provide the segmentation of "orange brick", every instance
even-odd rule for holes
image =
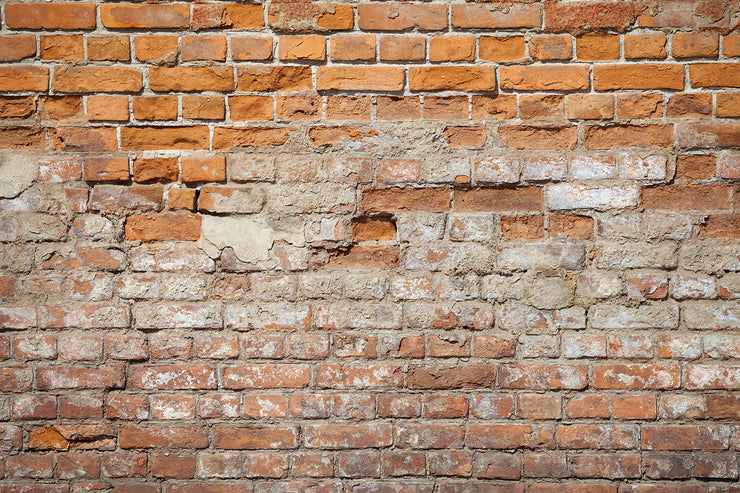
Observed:
[[[626,34],[624,38],[624,54],[626,59],[638,59],[642,58],[649,59],[661,59],[666,57],[666,35],[662,33],[650,33],[640,34],[635,33],[631,34]]]
[[[130,4],[100,4],[100,16],[102,23],[106,28],[123,29],[185,29],[189,27],[190,21],[190,10],[188,5],[182,4],[135,5]]]
[[[589,240],[593,239],[594,220],[590,217],[586,216],[570,215],[563,214],[559,215],[550,215],[548,219],[548,233],[550,237],[555,238],[563,237],[578,240]]]
[[[621,94],[617,96],[617,118],[623,119],[661,118],[663,115],[663,94]]]
[[[347,5],[328,3],[307,3],[282,2],[270,4],[268,10],[268,22],[274,31],[296,33],[323,32],[337,30],[351,30],[354,26],[354,9],[352,5]]]
[[[340,121],[338,120],[351,121],[370,121],[372,114],[372,100],[370,96],[329,96],[327,99],[326,114],[327,120]]]
[[[589,77],[589,67],[582,65],[562,65],[515,66],[504,66],[500,68],[500,85],[502,89],[509,89],[531,91],[541,91],[562,90],[566,91],[577,90],[587,90],[590,84]]]
[[[462,28],[497,29],[540,28],[542,24],[542,5],[516,4],[510,5],[505,9],[501,9],[498,5],[478,4],[456,4],[451,6],[451,23],[453,27]]]
[[[675,33],[672,38],[671,53],[674,58],[717,58],[719,51],[719,33],[715,32],[697,32],[695,33]]]
[[[430,38],[429,58],[431,62],[460,61],[473,61],[475,57],[475,38],[471,36],[463,36],[449,35],[447,36],[434,36]]]
[[[87,45],[88,59],[96,61],[130,61],[130,41],[128,35],[97,35],[87,37]]]
[[[280,60],[303,61],[322,61],[326,59],[326,37],[318,35],[301,35],[299,36],[283,36],[279,38],[278,45],[278,52]]]
[[[426,56],[425,38],[417,36],[383,36],[380,40],[379,50],[380,60],[385,61],[415,61],[424,60]]]
[[[123,157],[121,158],[104,158],[88,159],[84,161],[84,180],[96,182],[99,181],[128,181],[130,177],[129,170],[129,162],[128,158]]]
[[[678,180],[701,180],[710,179],[714,174],[716,170],[716,157],[708,155],[681,155],[676,157],[676,169],[675,178]]]
[[[449,97],[425,96],[423,104],[423,115],[424,119],[450,120],[469,120],[468,96],[453,96]]]
[[[298,91],[307,90],[312,88],[312,78],[311,67],[305,66],[255,66],[239,67],[237,73],[238,80],[237,87],[238,91],[255,92],[292,91]]]
[[[39,115],[44,119],[58,121],[81,121],[84,117],[84,113],[82,105],[82,98],[78,96],[41,96],[39,99]]]
[[[376,101],[376,114],[378,120],[389,120],[393,121],[408,120],[418,120],[421,116],[421,105],[419,96],[377,96]]]
[[[403,67],[336,66],[318,66],[316,76],[316,89],[320,91],[325,90],[361,90],[384,91],[399,91],[403,88],[405,71]]]
[[[125,223],[125,240],[149,242],[154,241],[192,241],[200,239],[200,229],[201,219],[199,215],[178,213],[180,214],[162,213],[158,214],[141,214],[128,216]]]
[[[692,87],[740,87],[740,63],[735,64],[731,63],[696,63],[689,65],[689,75]]]
[[[718,93],[716,96],[716,115],[720,117],[726,117],[735,118],[740,117],[740,94],[736,93]]]
[[[482,149],[486,141],[486,128],[482,126],[449,126],[444,129],[443,134],[448,140],[451,149]],[[457,176],[455,181],[458,181]]]
[[[446,5],[436,4],[403,4],[399,3],[391,4],[363,3],[358,6],[358,25],[361,30],[368,31],[404,31],[414,29],[430,31],[446,29],[447,25],[447,10]]]
[[[207,149],[209,145],[209,130],[207,126],[201,125],[197,126],[149,126],[121,127],[121,150],[156,150],[179,149]]]
[[[568,34],[548,35],[534,35],[530,38],[529,45],[529,52],[531,57],[535,60],[568,60],[572,58],[572,37]]]
[[[182,179],[184,183],[203,182],[217,182],[226,180],[226,164],[224,156],[207,156],[209,157],[184,156],[181,163],[182,167]]]
[[[517,110],[517,96],[512,94],[499,94],[494,96],[484,95],[473,95],[472,100],[472,114],[473,120],[493,120],[514,118]]]
[[[273,54],[273,37],[244,36],[242,37],[235,37],[231,39],[231,55],[233,60],[238,61],[267,61],[272,60]]]
[[[594,88],[598,91],[621,89],[671,89],[680,90],[684,88],[684,66],[674,64],[625,64],[623,65],[594,65],[593,73]]]
[[[225,61],[226,57],[227,44],[225,36],[184,36],[182,40],[181,55],[182,61],[198,61],[202,60],[211,61]]]
[[[186,66],[178,67],[149,67],[149,86],[153,91],[168,92],[174,91],[183,92],[216,91],[234,91],[234,76],[232,67],[228,66],[198,67]]]
[[[231,118],[234,121],[265,120],[272,120],[274,116],[274,99],[270,96],[229,96],[228,101]]]
[[[522,36],[498,36],[494,37],[488,36],[481,36],[479,39],[479,58],[482,60],[498,62],[514,62],[524,60],[525,54],[525,38]]]
[[[517,238],[532,239],[542,238],[544,235],[544,217],[541,215],[524,215],[510,216],[502,215],[499,220],[499,224],[502,235],[505,239],[513,239]]]
[[[221,96],[182,96],[182,108],[183,118],[188,119],[215,120],[221,120],[225,118],[225,98]]]
[[[133,98],[133,114],[135,119],[147,121],[162,120],[177,120],[178,116],[178,100],[177,96],[137,96]]]
[[[558,120],[564,117],[565,96],[561,95],[531,95],[523,94],[519,96],[519,113],[521,119],[536,119],[540,120],[551,119]]]
[[[344,34],[335,35],[330,38],[330,55],[332,60],[341,61],[349,61],[374,60],[376,55],[376,42],[375,35],[369,34],[352,35]]]
[[[0,91],[5,92],[36,91],[47,91],[49,86],[49,69],[45,67],[33,66],[0,66]]]
[[[641,197],[642,206],[649,209],[690,210],[706,210],[729,209],[731,202],[731,187],[722,185],[661,185],[653,187],[642,188]]]
[[[51,90],[64,93],[124,92],[139,92],[143,87],[143,78],[141,72],[135,68],[118,66],[102,67],[85,66],[81,67],[68,67],[56,66]]]
[[[152,181],[157,181],[168,182],[177,180],[179,172],[178,158],[142,158],[136,157],[133,163],[133,180],[140,183]]]
[[[226,4],[197,4],[193,6],[193,13],[192,26],[194,30],[209,29],[217,29],[221,28],[230,29],[261,29],[264,25],[263,8],[261,4],[244,4],[228,3]]]
[[[113,96],[93,95],[87,97],[88,119],[92,121],[129,121],[129,98],[126,96]]]
[[[5,62],[18,61],[25,58],[34,57],[36,54],[36,37],[33,35],[14,34],[16,35],[6,35],[0,36],[0,61]]]
[[[609,119],[613,118],[614,112],[614,97],[610,94],[572,94],[568,96],[568,119]]]
[[[26,118],[32,115],[35,111],[35,104],[34,97],[30,96],[9,96],[5,97],[0,97],[0,118],[7,119]]]
[[[724,56],[731,57],[736,57],[740,56],[740,33],[733,33],[726,35],[723,39],[723,52]]]
[[[46,36],[42,35],[40,37],[40,51],[42,60],[62,60],[79,61],[84,59],[84,44],[82,35],[52,35]]]
[[[65,30],[94,29],[96,25],[96,4],[64,3],[20,3],[10,2],[5,5],[5,21],[8,27],[20,29],[60,29]]]
[[[168,192],[168,197],[167,201],[169,209],[174,210],[184,210],[195,211],[196,203],[196,189],[178,188],[170,188]]]
[[[321,96],[277,96],[276,105],[276,114],[279,119],[290,121],[305,120],[316,120],[322,118],[323,100]]]
[[[712,95],[709,93],[680,93],[671,95],[667,105],[666,112],[666,117],[691,117],[708,116],[712,114]]]
[[[172,65],[177,61],[178,51],[178,37],[174,36],[137,36],[134,40],[135,53],[137,60],[156,65]]]
[[[579,60],[586,61],[617,60],[620,55],[620,40],[618,35],[600,34],[593,33],[579,36],[576,40],[576,55]]]
[[[411,91],[442,91],[446,90],[467,91],[492,91],[496,87],[494,66],[443,66],[419,67],[411,66],[409,70],[409,87]]]

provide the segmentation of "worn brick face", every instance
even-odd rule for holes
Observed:
[[[573,0],[184,2],[174,0],[111,2],[29,0],[0,2],[0,450],[0,493],[291,493],[551,493],[726,493],[737,492],[740,409],[740,63],[736,0]]]

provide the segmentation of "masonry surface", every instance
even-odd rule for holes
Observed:
[[[1,3],[0,49],[0,493],[340,493],[737,493],[740,445],[740,2],[732,1],[537,0],[392,2],[363,0],[334,3],[301,2]]]

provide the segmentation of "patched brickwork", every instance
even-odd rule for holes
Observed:
[[[740,5],[737,0],[625,0],[235,1],[54,2],[0,2],[0,493],[510,493],[738,493],[740,446]]]

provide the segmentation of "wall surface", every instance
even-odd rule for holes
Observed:
[[[740,440],[740,31],[739,1],[542,0],[389,2],[347,0],[339,3],[1,2],[0,58],[0,493],[338,493],[737,493]]]

